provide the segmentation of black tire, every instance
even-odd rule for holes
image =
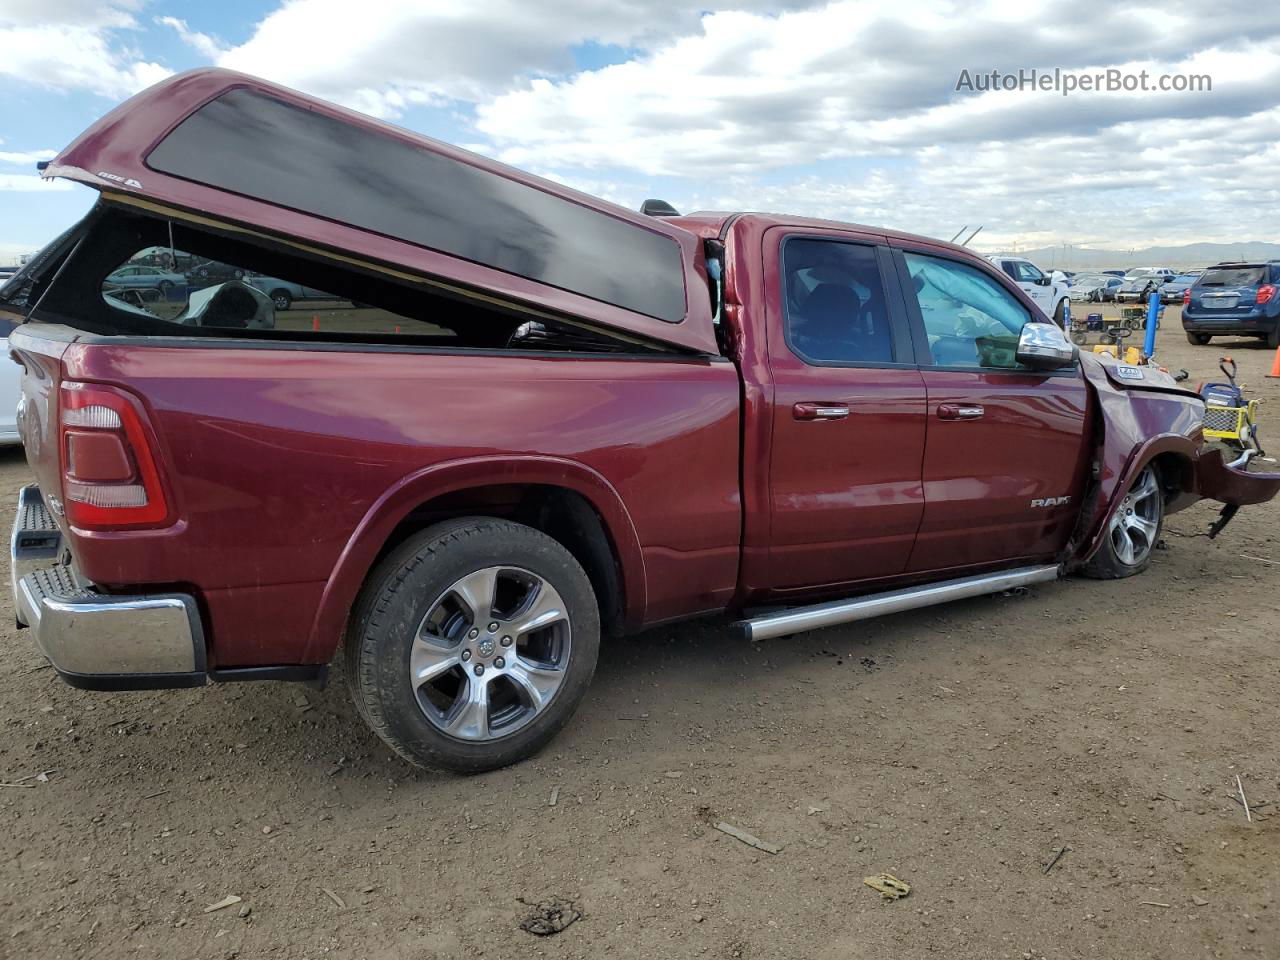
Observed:
[[[348,684],[360,713],[378,736],[410,763],[464,773],[476,773],[509,765],[535,754],[563,728],[578,706],[594,674],[599,648],[599,609],[590,582],[576,559],[558,542],[531,527],[495,518],[472,517],[443,522],[416,534],[388,555],[369,577],[355,607],[345,640],[344,665]],[[572,636],[560,685],[533,717],[511,733],[480,739],[461,739],[451,736],[429,719],[409,676],[410,656],[422,622],[461,579],[492,566],[508,566],[529,572],[551,586],[563,601]]]
[[[1098,579],[1115,579],[1133,576],[1144,571],[1150,564],[1152,556],[1162,534],[1165,511],[1165,500],[1159,472],[1154,464],[1147,464],[1137,475],[1117,507],[1117,511],[1109,522],[1101,545],[1084,569],[1085,575]],[[1132,557],[1124,557],[1115,530],[1118,522],[1128,509],[1129,515],[1144,508],[1135,503],[1130,510],[1128,499],[1147,490],[1148,476],[1155,489],[1149,498],[1151,513],[1141,513],[1142,519],[1155,524],[1152,531],[1143,535],[1144,541],[1141,551],[1135,549]],[[1124,535],[1136,546],[1132,531]],[[1141,504],[1146,505],[1148,499],[1144,496]]]
[[[1278,321],[1277,326],[1273,327],[1266,338],[1267,346],[1273,350],[1280,349],[1280,321]]]
[[[271,292],[270,296],[272,300],[275,309],[281,311],[289,310],[292,306],[293,300],[292,296],[289,291],[282,289],[278,289]]]
[[[1206,334],[1191,332],[1186,332],[1187,339],[1190,344],[1198,346],[1203,346],[1209,344],[1211,340],[1211,336]]]
[[[202,266],[197,269],[196,274],[200,279],[207,279],[209,276],[209,271],[208,267]]]
[[[1069,335],[1071,341],[1075,344],[1081,346],[1087,344],[1088,338],[1086,330],[1072,329]]]

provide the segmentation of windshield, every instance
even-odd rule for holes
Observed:
[[[1265,268],[1261,266],[1245,266],[1241,267],[1223,267],[1211,268],[1205,272],[1199,283],[1200,286],[1221,287],[1252,286],[1259,285],[1265,282]]]

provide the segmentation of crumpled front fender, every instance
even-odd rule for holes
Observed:
[[[1151,376],[1128,383],[1093,357],[1082,357],[1082,371],[1097,400],[1098,448],[1095,457],[1095,479],[1083,509],[1080,528],[1067,564],[1078,567],[1089,560],[1101,544],[1109,523],[1124,493],[1147,464],[1158,457],[1165,468],[1163,483],[1176,492],[1169,505],[1171,511],[1184,508],[1199,499],[1212,499],[1235,507],[1271,501],[1280,491],[1280,474],[1249,473],[1226,465],[1220,450],[1204,450],[1202,434],[1203,402],[1197,395]],[[1176,474],[1167,472],[1175,464]]]

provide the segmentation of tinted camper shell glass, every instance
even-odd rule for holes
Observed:
[[[232,89],[199,108],[168,134],[147,156],[147,165],[160,172],[406,241],[672,323],[682,322],[686,311],[682,253],[674,240],[562,197],[409,143],[377,130],[361,129],[333,116],[301,108],[254,90]]]

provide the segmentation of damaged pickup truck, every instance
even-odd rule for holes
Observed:
[[[43,171],[99,190],[98,205],[0,290],[0,316],[16,324],[10,352],[24,370],[19,425],[37,484],[22,490],[11,547],[16,614],[65,680],[84,689],[119,690],[263,679],[319,682],[336,657],[362,716],[409,761],[471,772],[528,757],[566,724],[591,681],[601,638],[697,615],[729,612],[744,638],[774,637],[1080,573],[1123,578],[1147,567],[1167,514],[1203,497],[1234,507],[1272,499],[1280,477],[1252,474],[1201,448],[1202,401],[1156,370],[1082,357],[1008,277],[964,248],[883,229],[769,214],[637,214],[446,145],[247,76],[205,69],[171,78],[128,101],[90,128]],[[158,253],[226,266],[224,282],[129,303],[106,280],[116,269]],[[284,311],[236,277],[270,276],[329,294],[321,308]]]

